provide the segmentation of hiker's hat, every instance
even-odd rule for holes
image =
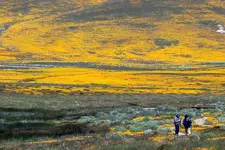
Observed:
[[[180,115],[181,114],[176,114],[176,118],[177,116],[179,119]]]

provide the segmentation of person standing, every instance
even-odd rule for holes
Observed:
[[[191,118],[186,114],[183,120],[183,124],[185,128],[185,132],[187,136],[188,135],[191,134],[191,130],[192,122]]]
[[[179,130],[181,122],[180,118],[180,114],[176,114],[176,116],[174,118],[175,134],[175,135],[179,135]]]

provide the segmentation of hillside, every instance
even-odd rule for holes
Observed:
[[[215,32],[219,29],[217,25],[225,25],[225,4],[224,0],[62,0],[26,0],[8,1],[0,0],[0,63],[5,66],[1,67],[1,76],[0,81],[4,86],[6,82],[14,84],[9,86],[9,91],[13,89],[13,86],[24,86],[25,83],[52,84],[93,85],[93,91],[111,91],[110,87],[117,88],[117,92],[139,92],[168,93],[217,93],[223,94],[225,81],[224,75],[225,69],[225,34]],[[23,63],[34,70],[10,70],[6,71],[5,68],[19,63]],[[31,66],[39,64],[44,66],[35,69]],[[82,91],[87,88],[82,86],[74,91]],[[89,71],[92,75],[87,77]],[[45,65],[49,69],[43,69]]]

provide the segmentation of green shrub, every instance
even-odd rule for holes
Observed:
[[[95,126],[97,126],[101,124],[101,121],[100,120],[96,120],[91,123],[90,124],[90,125]]]
[[[130,126],[129,129],[133,132],[137,132],[146,130],[150,129],[155,130],[157,129],[157,123],[150,121],[144,121],[142,122],[138,122],[134,125]]]
[[[225,130],[225,125],[223,125],[221,126],[220,127],[221,130]]]
[[[126,131],[126,128],[120,126],[117,126],[114,128],[114,132],[122,131],[120,132]]]
[[[134,125],[136,126],[130,126],[129,128],[131,132],[139,132],[143,131],[142,127],[140,126]]]
[[[148,130],[144,130],[144,134],[147,135],[153,134],[153,131],[150,129],[146,129]]]
[[[145,116],[143,120],[144,121],[149,121],[149,116]]]
[[[165,120],[161,120],[159,124],[161,125],[166,124],[173,124],[173,119],[167,119]]]
[[[99,150],[138,150],[136,149],[141,150],[153,150],[157,149],[158,146],[156,144],[149,141],[137,141],[133,142],[125,144],[108,145],[104,145],[100,147],[97,147],[96,150],[98,149]]]
[[[210,138],[213,138],[217,137],[215,133],[209,132],[207,133],[200,134],[200,139],[204,139],[203,140]]]
[[[219,117],[218,118],[219,122],[221,123],[225,123],[225,114],[223,114]]]
[[[193,133],[190,135],[190,139],[195,140],[199,140],[200,138],[199,134],[197,133]]]
[[[164,48],[166,46],[170,46],[175,45],[175,46],[179,44],[179,40],[173,40],[171,41],[166,39],[160,38],[156,38],[154,41],[155,44],[161,48]]]
[[[178,109],[176,107],[172,106],[167,106],[167,110],[171,112],[177,112]]]
[[[225,15],[225,9],[222,7],[218,7],[214,6],[212,7],[208,7],[208,9],[215,12],[215,13]]]
[[[122,140],[126,139],[126,136],[122,134],[113,134],[109,133],[111,134],[106,134],[105,138],[107,139],[116,140]]]
[[[174,131],[169,127],[165,127],[167,128],[159,128],[158,127],[157,132],[162,133],[166,133]]]
[[[35,146],[32,146],[26,149],[29,150],[35,150],[33,149],[38,150],[60,150],[60,148],[55,146],[54,147],[50,145],[39,145]]]
[[[141,115],[149,116],[150,115],[154,114],[154,110],[151,108],[143,108],[141,111]]]
[[[120,123],[123,125],[127,125],[131,124],[131,121],[129,120],[124,120]]]
[[[158,121],[141,121],[143,122],[138,122],[137,121],[136,126],[140,126],[139,127],[143,129],[141,130],[153,129],[151,130],[156,130],[157,129],[160,122]]]
[[[159,121],[149,121],[148,126],[148,128],[155,130],[157,130],[158,129]]]
[[[104,124],[103,122],[102,126],[107,126],[108,128],[111,124],[111,121],[109,120],[104,120]]]
[[[135,120],[131,120],[129,121],[131,125],[137,124],[139,121]]]
[[[117,114],[116,118],[121,121],[130,119],[130,118],[127,113],[120,113],[118,114]]]
[[[192,118],[196,117],[197,112],[196,111],[195,109],[183,109],[181,112],[182,117],[183,116],[186,115],[186,114]]]
[[[97,119],[95,117],[91,116],[85,116],[81,117],[81,118],[77,120],[77,123],[91,123],[95,121]]]
[[[216,27],[216,23],[217,25],[216,21],[212,20],[202,20],[198,22],[200,23],[199,24],[203,27]]]
[[[108,118],[108,114],[107,114],[103,112],[98,112],[100,113],[97,113],[96,117],[100,120],[104,120]]]
[[[189,150],[205,148],[211,149],[218,150],[224,149],[225,143],[221,140],[201,140],[194,138],[192,140],[191,136],[190,139],[186,140],[187,139],[180,139],[176,141],[171,143],[172,144],[167,144],[163,146],[163,149],[166,150],[181,150],[185,149]]]

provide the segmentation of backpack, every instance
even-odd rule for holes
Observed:
[[[187,126],[190,126],[192,122],[190,118],[188,116],[186,119],[185,117],[183,124]]]

